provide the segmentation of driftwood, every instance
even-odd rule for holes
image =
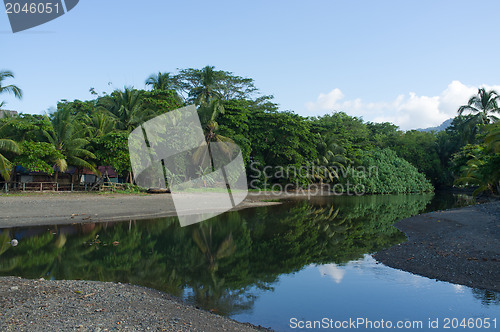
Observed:
[[[160,194],[167,193],[171,193],[170,189],[166,188],[149,188],[147,191],[147,193]]]

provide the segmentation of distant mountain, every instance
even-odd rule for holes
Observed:
[[[442,123],[441,125],[435,127],[431,127],[422,129],[417,129],[417,131],[427,132],[434,131],[438,131],[436,132],[442,131],[449,127],[451,124],[453,120],[453,118],[450,118]]]

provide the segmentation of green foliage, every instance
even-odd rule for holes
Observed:
[[[60,159],[64,159],[64,155],[60,151],[56,150],[55,146],[49,143],[45,142],[23,141],[21,144],[21,154],[13,159],[13,163],[33,172],[43,172],[49,174],[53,174],[53,165]]]
[[[153,116],[153,110],[143,108],[143,100],[145,91],[131,88],[125,87],[123,91],[119,90],[116,90],[108,96],[100,97],[96,104],[98,109],[101,109],[109,112],[116,120],[119,129],[129,132],[134,129],[140,124],[146,121]]]
[[[435,133],[423,132],[412,130],[395,138],[392,146],[386,145],[396,152],[398,156],[409,162],[418,169],[418,171],[426,175],[429,180],[434,183],[439,183],[442,172],[442,168],[437,149],[437,138]]]
[[[357,173],[357,167],[379,162],[377,158],[369,160],[372,151],[391,149],[397,156],[385,153],[383,158],[388,164],[407,161],[435,185],[451,185],[460,172],[473,166],[471,160],[476,159],[475,168],[486,169],[496,161],[495,155],[485,156],[498,148],[485,148],[488,123],[496,123],[495,113],[499,113],[497,92],[481,89],[463,106],[449,128],[442,132],[401,131],[394,124],[365,122],[359,117],[353,117],[341,111],[319,117],[306,118],[289,111],[281,112],[270,96],[255,97],[257,92],[253,79],[237,76],[232,73],[207,66],[200,69],[189,68],[173,73],[159,72],[148,77],[146,84],[152,91],[128,88],[99,96],[91,89],[96,98],[89,101],[61,101],[56,112],[49,117],[22,114],[18,116],[0,119],[0,139],[4,140],[1,158],[3,178],[10,175],[11,162],[17,153],[14,144],[25,142],[50,142],[64,157],[51,162],[48,151],[38,151],[42,147],[26,146],[26,151],[31,151],[35,156],[20,155],[16,160],[37,169],[48,169],[46,164],[54,163],[62,170],[68,165],[92,169],[96,165],[111,166],[121,174],[130,170],[127,142],[127,133],[151,118],[191,103],[196,103],[207,143],[234,142],[240,147],[246,167],[261,170],[265,168],[308,168],[308,174],[265,177],[260,178],[262,185],[290,183],[299,187],[314,184],[334,184],[338,182],[339,172]],[[394,169],[376,184],[364,180],[372,193],[429,190],[428,183],[411,172]],[[466,144],[482,146],[482,152],[473,154],[465,148]],[[8,72],[1,72],[6,79],[13,76]],[[402,175],[399,180],[386,180]],[[404,169],[410,169],[403,162]],[[186,168],[184,163],[178,168]],[[15,89],[4,87],[7,91]],[[193,153],[193,158],[200,157]]]
[[[128,148],[128,134],[124,132],[113,132],[103,136],[95,138],[92,142],[93,152],[99,165],[107,166],[111,166],[118,174],[122,174],[126,171],[130,170],[130,158]]]
[[[485,127],[485,133],[480,136],[480,144],[471,145],[467,145],[454,155],[453,160],[453,165],[455,169],[460,176],[455,182],[456,185],[465,186],[478,186],[474,192],[474,196],[485,191],[491,194],[500,194],[500,152],[499,148],[500,144],[500,123],[496,123]]]
[[[72,109],[64,104],[63,108],[59,109],[50,116],[50,120],[51,126],[49,130],[43,132],[49,143],[53,145],[56,150],[59,151],[64,158],[57,159],[55,162],[56,166],[56,181],[59,170],[65,171],[67,166],[84,167],[95,171],[94,165],[90,162],[95,159],[95,155],[87,149],[89,142],[85,135],[88,129],[84,126],[80,126],[72,113]]]
[[[5,118],[0,119],[0,135],[3,137],[9,137],[17,142],[25,140],[42,141],[45,139],[43,132],[49,130],[51,125],[50,121],[47,117],[40,115],[24,114],[20,114],[15,117]]]
[[[359,186],[356,191],[374,194],[405,193],[417,193],[433,191],[433,187],[423,174],[418,172],[416,168],[407,161],[397,156],[395,152],[389,149],[374,150],[363,152],[361,158],[359,166],[355,167],[349,167],[346,172],[347,176],[340,178],[340,182],[346,187],[349,183],[353,187]]]
[[[307,161],[316,159],[316,149],[315,151],[317,137],[311,135],[311,124],[304,118],[291,112],[275,112],[277,111],[266,112],[263,110],[255,110],[251,115],[249,125],[251,129],[249,133],[252,149],[252,159],[264,166],[280,166],[295,165],[299,166],[305,164]]]
[[[173,90],[155,90],[151,91],[147,91],[143,93],[142,108],[151,111],[155,115],[159,115],[165,113],[169,111],[174,110],[183,106],[178,97],[177,93]]]
[[[358,117],[352,117],[343,112],[337,112],[312,119],[312,124],[314,127],[314,132],[318,132],[325,137],[330,137],[337,144],[343,147],[346,152],[346,157],[352,160],[356,160],[360,150],[365,150],[370,148],[370,139],[371,133],[369,127],[365,124],[364,124],[362,119]]]

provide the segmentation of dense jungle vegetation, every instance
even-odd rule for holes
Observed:
[[[292,112],[280,110],[271,96],[261,94],[255,86],[253,80],[208,66],[201,69],[181,69],[176,73],[158,73],[146,78],[144,90],[127,87],[109,93],[90,90],[95,99],[86,101],[59,101],[56,109],[46,115],[20,114],[13,116],[5,112],[0,120],[0,181],[13,181],[14,168],[18,165],[32,172],[44,172],[53,176],[56,182],[59,174],[73,167],[79,175],[85,169],[96,171],[97,166],[112,166],[124,181],[132,182],[127,140],[130,132],[142,123],[159,115],[189,104],[197,106],[207,142],[235,142],[241,148],[251,186],[265,189],[274,184],[292,183],[295,187],[305,187],[312,184],[339,186],[345,192],[348,185],[362,185],[365,193],[426,192],[442,186],[476,186],[476,193],[485,192],[498,195],[500,187],[500,124],[494,114],[500,111],[497,104],[498,93],[480,88],[465,106],[460,107],[450,127],[441,132],[403,131],[393,124],[365,122],[362,118],[350,116],[340,110],[320,117],[303,117]],[[21,99],[23,91],[15,85],[4,85],[15,76],[9,71],[0,71],[0,94],[11,93]],[[283,169],[301,169],[305,172],[284,172]],[[2,101],[0,108],[6,109]]]

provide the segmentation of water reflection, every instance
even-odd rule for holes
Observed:
[[[175,217],[150,221],[5,229],[0,232],[0,274],[21,276],[26,278],[79,279],[126,282],[154,288],[179,296],[206,309],[233,316],[251,312],[260,294],[269,293],[277,286],[280,276],[293,274],[311,265],[317,265],[321,276],[339,285],[346,278],[344,264],[361,261],[365,255],[405,240],[404,235],[391,226],[397,220],[418,214],[429,206],[433,194],[385,196],[316,198],[309,201],[292,201],[276,206],[262,207],[227,213],[196,225],[180,228]],[[473,295],[485,303],[498,303],[498,295],[479,291]],[[13,237],[19,240],[17,248],[8,244]],[[312,299],[318,294],[308,294]]]

